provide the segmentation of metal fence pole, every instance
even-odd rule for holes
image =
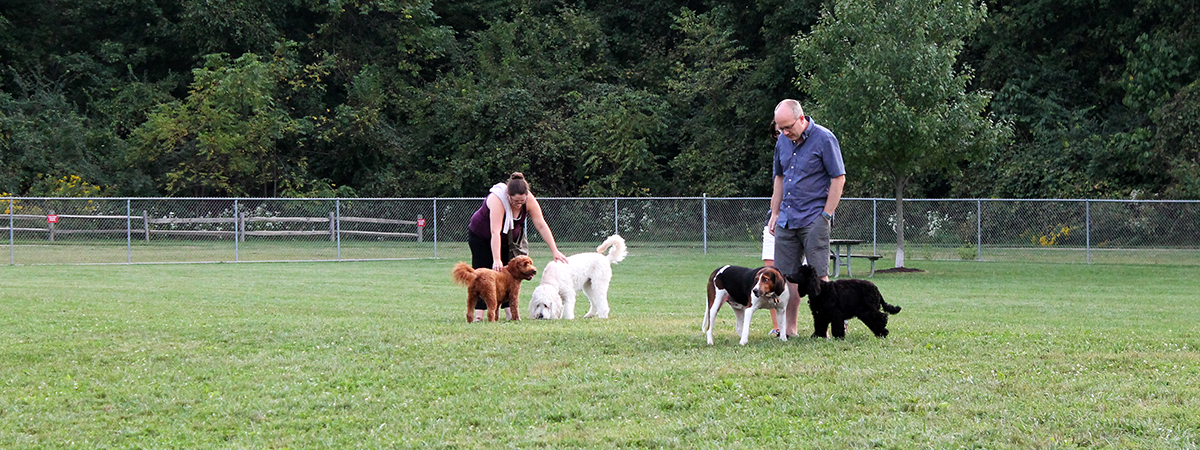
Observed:
[[[132,234],[131,228],[132,224],[131,215],[131,200],[127,198],[126,201],[126,220],[127,256],[127,264],[131,264],[131,232]]]
[[[878,219],[877,207],[878,199],[872,199],[872,209],[873,207],[872,216],[872,227],[873,255],[879,255],[878,248],[877,223]]]
[[[1085,200],[1085,231],[1086,237],[1085,241],[1086,251],[1086,260],[1089,265],[1091,262],[1090,233],[1090,200]]]
[[[235,262],[240,262],[240,257],[239,252],[240,248],[239,243],[242,239],[241,232],[241,219],[238,200],[234,199],[233,207],[234,229],[235,258]]]
[[[977,261],[982,261],[982,232],[981,228],[982,224],[981,201],[977,199],[977,257]]]
[[[14,265],[15,261],[14,248],[15,248],[14,231],[14,217],[15,203],[14,199],[10,198],[9,203],[9,233],[10,261],[10,265]]]
[[[707,197],[705,192],[702,196],[702,218],[703,240],[703,244],[704,254],[707,255]]]
[[[341,247],[340,219],[340,199],[335,199],[335,215],[337,224],[336,228],[337,242],[337,260],[341,261],[342,248]]]
[[[433,201],[433,242],[434,258],[438,258],[438,216],[437,199],[435,198],[431,201]]]
[[[618,206],[618,198],[614,196],[613,202],[614,200],[614,213],[613,218],[614,222],[614,230],[613,234],[619,234],[619,224],[618,220],[619,216],[618,211],[619,211]]]

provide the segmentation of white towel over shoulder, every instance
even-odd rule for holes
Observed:
[[[507,233],[514,228],[514,219],[513,212],[509,203],[506,183],[498,183],[491,187],[489,191],[492,194],[496,195],[501,201],[504,208],[504,220],[502,223],[502,233]]]

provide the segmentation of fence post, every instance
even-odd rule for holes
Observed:
[[[149,225],[148,214],[148,210],[143,210],[142,215],[145,234],[145,241],[150,243],[150,238],[151,234]]]
[[[707,198],[706,193],[702,193],[702,218],[703,240],[703,244],[704,254],[707,255]]]
[[[614,213],[613,217],[614,223],[614,230],[613,234],[619,234],[619,218],[618,197],[614,197]]]
[[[438,217],[437,198],[433,198],[433,240],[434,258],[438,258]]]
[[[1088,264],[1091,264],[1090,234],[1090,200],[1085,199],[1085,231],[1086,237],[1085,241],[1086,251],[1086,260]]]
[[[336,242],[336,219],[334,211],[330,211],[328,215],[329,221],[329,238],[331,242]]]
[[[55,224],[47,219],[48,231],[48,237],[50,242],[54,242],[55,238],[54,239]],[[48,210],[48,215],[54,215],[56,211],[52,210]]]
[[[239,244],[242,238],[241,219],[240,221],[241,213],[239,209],[239,204],[237,199],[234,199],[233,208],[234,230],[235,258],[235,262],[240,262],[240,246]]]
[[[417,216],[418,227],[417,228],[417,242],[423,242],[423,234],[425,226],[423,225],[424,221],[423,219],[423,215],[419,214]]]
[[[9,234],[10,242],[9,240],[10,254],[10,265],[15,265],[15,251],[14,253],[15,241],[14,224],[15,203],[14,199],[10,198],[9,201]]]
[[[981,221],[982,217],[981,200],[977,198],[977,257],[977,261],[982,261],[982,242]]]
[[[131,264],[131,239],[132,231],[131,204],[131,200],[127,198],[126,201],[126,215],[127,221],[126,225],[127,231],[127,264]]]
[[[335,230],[336,236],[337,260],[340,261],[342,252],[340,238],[340,199],[335,199],[335,212],[336,226]]]
[[[878,216],[877,209],[878,199],[872,198],[872,206],[873,210],[872,215],[873,223],[872,227],[873,245],[873,251],[872,255],[879,255],[878,248],[877,226]]]

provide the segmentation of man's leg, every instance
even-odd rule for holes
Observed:
[[[825,281],[829,281],[829,275],[828,266],[830,259],[830,248],[831,225],[829,221],[819,217],[805,230],[804,243],[805,255],[811,266],[813,266],[817,274],[823,274],[821,279]],[[848,319],[843,322],[843,330],[848,329],[849,320]],[[831,328],[837,324],[831,324]]]
[[[764,226],[762,237],[762,257],[764,267],[774,267],[774,244],[775,240],[773,234],[771,234],[768,226]],[[779,319],[775,309],[769,309],[772,325],[771,335],[777,335],[782,332],[779,325]]]
[[[800,303],[798,295],[797,297],[798,288],[797,284],[788,282],[788,288],[792,293],[791,298],[792,300],[788,303],[785,314],[785,324],[784,328],[787,336],[792,337],[798,335],[798,328],[797,324],[798,316],[798,310]]]
[[[816,273],[822,275],[822,280],[828,281],[830,257],[830,224],[828,220],[818,217],[814,222],[804,229],[801,234],[802,244],[802,251],[807,259],[809,265],[813,267]]]
[[[778,226],[775,229],[775,267],[786,275],[794,274],[800,263],[801,257],[804,253],[804,241],[799,230],[789,229]],[[785,312],[784,322],[781,326],[781,331],[786,333],[789,337],[797,334],[797,319],[799,304],[799,292],[796,284],[788,282],[788,287],[791,291],[792,299],[789,303]]]

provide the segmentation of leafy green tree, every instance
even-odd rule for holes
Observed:
[[[648,92],[615,87],[612,92],[602,92],[594,98],[584,100],[577,120],[581,123],[580,128],[587,133],[582,146],[582,169],[584,177],[581,194],[587,196],[647,196],[656,188],[662,189],[661,166],[652,150],[657,139],[661,139],[666,128],[665,118],[667,107],[666,101],[661,97]]]
[[[145,113],[181,84],[178,70],[188,71],[194,54],[172,33],[175,29],[169,19],[173,5],[147,0],[70,0],[51,2],[0,1],[0,9],[9,23],[0,34],[0,97],[5,92],[26,111],[40,111],[36,117],[24,117],[26,123],[10,144],[35,141],[67,143],[66,134],[80,132],[70,139],[80,145],[47,145],[33,151],[53,163],[28,166],[10,180],[24,189],[42,183],[36,174],[44,170],[55,179],[74,174],[104,187],[109,195],[159,195],[147,176],[126,164],[124,138],[145,119]]]
[[[1136,27],[1141,32],[1130,46],[1126,43],[1120,44],[1120,51],[1125,60],[1125,72],[1120,80],[1125,92],[1123,103],[1128,107],[1143,111],[1148,111],[1164,103],[1173,95],[1200,75],[1200,5],[1195,2],[1175,2],[1159,0],[1144,0],[1135,14],[1149,26]]]
[[[968,165],[954,192],[964,196],[1033,197],[1128,197],[1134,190],[1156,196],[1166,188],[1165,166],[1170,158],[1156,153],[1158,148],[1147,137],[1157,134],[1150,113],[1196,77],[1197,61],[1194,55],[1200,52],[1200,11],[1196,3],[1155,0],[1090,1],[995,0],[987,21],[971,39],[966,61],[978,69],[975,86],[996,92],[990,108],[998,115],[1013,120],[1016,141]]]
[[[1166,191],[1168,196],[1176,198],[1196,199],[1200,198],[1200,81],[1196,81],[1182,89],[1168,101],[1158,108],[1152,116],[1159,127],[1155,138],[1156,154],[1161,154],[1167,158],[1171,183]]]
[[[430,104],[433,87],[442,70],[453,73],[460,64],[455,60],[461,51],[456,45],[453,29],[439,22],[430,1],[388,0],[337,0],[311,5],[310,13],[321,17],[303,49],[315,63],[328,71],[307,94],[300,93],[312,104],[300,108],[318,111],[320,119],[314,121],[315,136],[300,151],[307,159],[309,172],[341,186],[352,186],[360,193],[379,196],[408,195],[440,195],[446,193],[421,182],[409,184],[412,171],[424,166],[418,154],[430,148],[417,142],[426,129],[440,126],[437,122],[425,123],[423,119],[436,104]]]
[[[761,158],[751,158],[758,164],[743,164],[743,155],[754,155],[755,148],[738,146],[739,141],[731,138],[731,129],[737,125],[738,96],[735,86],[740,77],[747,76],[751,62],[738,54],[744,50],[733,36],[733,29],[721,23],[724,15],[717,11],[701,14],[685,8],[675,18],[674,28],[684,34],[684,38],[674,50],[672,59],[676,61],[672,78],[668,80],[668,87],[674,108],[686,112],[686,117],[681,118],[676,137],[679,142],[680,152],[671,162],[678,183],[689,186],[692,191],[715,196],[737,195],[744,187],[740,181],[753,177],[764,177],[760,168],[768,166]],[[758,148],[760,154],[769,154],[764,145]]]
[[[302,71],[282,50],[268,59],[249,52],[233,60],[223,54],[209,55],[204,68],[196,70],[187,99],[162,105],[133,133],[134,147],[130,162],[157,167],[163,175],[159,182],[171,194],[188,193],[199,196],[220,195],[239,196],[257,193],[267,196],[279,195],[279,181],[288,179],[300,161],[291,158],[279,148],[290,143],[301,145],[311,129],[311,118],[294,118],[288,115],[286,100],[291,91],[308,82]]]
[[[89,122],[66,98],[61,85],[36,77],[16,76],[15,80],[21,89],[16,97],[0,91],[0,190],[13,193],[27,193],[40,179],[78,176],[90,183],[100,184],[109,181],[105,176],[108,162],[104,154],[90,150],[99,141]]]
[[[382,169],[368,192],[417,193],[424,195],[479,195],[487,189],[487,180],[500,180],[513,171],[523,171],[542,195],[578,195],[589,176],[582,167],[583,152],[610,149],[631,150],[641,135],[608,136],[611,147],[588,148],[589,142],[603,142],[594,123],[612,115],[610,111],[598,111],[594,103],[607,96],[615,96],[606,106],[640,109],[641,101],[627,96],[628,89],[615,82],[619,75],[608,54],[607,39],[593,15],[565,7],[541,16],[528,8],[516,12],[510,19],[490,22],[487,28],[470,34],[462,53],[450,55],[456,63],[435,79],[411,93],[402,93],[406,101],[399,112],[405,119],[403,139]]]
[[[173,74],[190,69],[197,55],[190,41],[181,38],[173,20],[178,4],[153,0],[68,0],[49,2],[30,2],[15,0],[0,0],[0,10],[10,23],[0,34],[0,62],[9,70],[29,76],[36,75],[62,84],[67,100],[73,103],[81,113],[92,114],[90,104],[93,100],[105,98],[108,91],[130,74],[153,83],[173,78]],[[8,79],[0,88],[13,89],[12,79]]]
[[[487,183],[518,169],[528,174],[540,193],[556,195],[766,195],[770,192],[768,124],[771,106],[784,97],[818,105],[796,90],[793,37],[814,27],[825,0],[686,1],[487,0],[467,3],[424,0],[180,0],[64,0],[48,1],[0,0],[0,146],[0,187],[24,193],[45,180],[75,175],[113,195],[209,194],[320,195],[344,188],[368,195],[479,195]],[[968,90],[996,92],[988,107],[1015,124],[1015,142],[944,170],[921,169],[910,178],[905,195],[1003,196],[1007,197],[1185,195],[1188,147],[1167,139],[1184,139],[1192,94],[1182,94],[1200,73],[1200,12],[1196,3],[1165,0],[994,0],[987,21],[970,34],[968,52],[955,64],[977,68]],[[208,69],[209,54],[261,55],[258,63],[284,74],[240,97],[231,93],[252,68],[227,57],[221,72]],[[894,190],[891,177],[854,173],[846,195],[883,195]],[[178,138],[148,139],[171,123],[186,130]],[[295,42],[282,60],[269,56],[281,42]],[[252,113],[230,104],[266,101]]]
[[[184,0],[179,2],[181,9],[178,14],[178,35],[198,46],[201,54],[228,53],[239,54],[245,52],[269,53],[276,43],[289,38],[288,33],[303,30],[296,23],[303,23],[306,18],[303,0]]]
[[[796,88],[795,81],[798,75],[794,53],[794,39],[798,33],[807,33],[817,22],[824,0],[757,0],[750,8],[731,2],[723,4],[722,14],[731,19],[734,39],[748,51],[740,54],[749,65],[749,72],[739,78],[737,83],[731,87],[735,115],[712,124],[716,130],[729,130],[730,134],[719,138],[741,148],[741,160],[734,164],[738,167],[751,167],[759,170],[745,175],[738,189],[741,195],[770,196],[772,188],[771,165],[772,151],[775,141],[771,137],[770,123],[775,105],[784,98],[795,98],[806,104],[808,99]],[[849,186],[848,194],[859,194],[858,186]]]
[[[1007,131],[984,112],[991,95],[985,92],[966,92],[971,71],[955,67],[964,39],[984,20],[986,8],[972,0],[881,0],[859,1],[841,0],[833,3],[810,33],[801,36],[795,49],[802,76],[798,85],[813,97],[815,116],[839,136],[849,169],[862,176],[874,172],[891,183],[896,197],[897,267],[904,267],[904,226],[903,203],[905,188],[915,174],[928,171],[953,170],[957,163],[988,146],[999,144]]]

